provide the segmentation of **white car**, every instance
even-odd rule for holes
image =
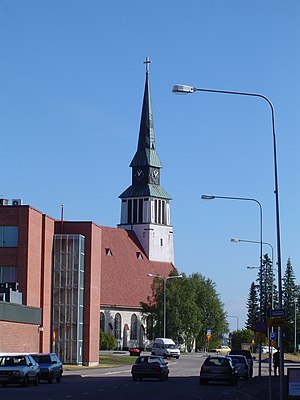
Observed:
[[[269,350],[271,354],[272,352],[272,354],[277,351],[276,348],[272,347],[269,348],[269,346],[262,346],[261,350],[262,354],[269,354]]]
[[[232,350],[231,349],[229,346],[223,345],[218,347],[217,346],[216,351],[217,353],[225,355],[223,354],[230,354],[228,353]]]
[[[22,386],[27,386],[29,382],[32,382],[36,387],[39,382],[39,378],[40,370],[39,366],[36,362],[30,355],[24,354],[15,354],[0,354],[0,385],[5,386],[10,383],[14,384],[18,383],[24,385]]]

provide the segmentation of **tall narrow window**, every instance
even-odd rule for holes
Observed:
[[[121,316],[118,312],[115,316],[114,333],[114,335],[117,340],[120,339],[121,339],[121,325],[122,323]]]
[[[161,223],[161,200],[159,200],[158,205],[159,206],[158,209],[158,223]]]
[[[105,331],[105,316],[103,312],[100,312],[100,328],[104,333]]]
[[[128,201],[128,223],[132,223],[132,201],[130,198]]]
[[[155,199],[154,203],[154,207],[155,219],[155,223],[159,222],[157,220],[158,207],[157,204],[157,200]]]
[[[133,223],[136,224],[137,222],[137,199],[134,199],[133,202]]]
[[[143,223],[143,199],[139,199],[139,216],[138,221],[139,223]]]
[[[136,314],[132,314],[131,318],[131,322],[130,337],[131,340],[137,340],[137,318]]]
[[[162,224],[166,224],[165,211],[165,201],[162,201]]]

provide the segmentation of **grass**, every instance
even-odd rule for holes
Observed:
[[[110,368],[122,366],[127,365],[131,365],[135,362],[136,358],[137,357],[127,355],[115,354],[103,354],[105,355],[100,355],[99,360],[99,365],[93,366],[88,366],[68,365],[64,365],[64,370],[70,371],[74,370],[89,369]]]

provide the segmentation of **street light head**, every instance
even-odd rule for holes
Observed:
[[[185,85],[174,85],[172,91],[173,93],[178,94],[188,94],[196,92],[197,90],[196,88],[191,86]]]
[[[153,274],[149,273],[148,272],[147,276],[152,277],[153,277]]]
[[[211,200],[215,199],[215,196],[211,195],[207,195],[203,194],[205,195],[201,195],[201,199],[206,200]]]
[[[238,243],[240,242],[240,239],[236,238],[231,238],[231,242]]]
[[[252,266],[248,266],[245,268],[250,269],[259,269],[259,267]]]

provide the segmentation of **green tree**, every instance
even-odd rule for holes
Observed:
[[[172,338],[179,344],[185,343],[189,351],[194,345],[195,339],[197,348],[201,348],[207,345],[206,330],[212,330],[212,343],[220,344],[220,338],[223,333],[228,331],[228,327],[224,310],[223,305],[215,288],[215,284],[211,280],[204,277],[201,274],[195,273],[189,277],[185,275],[180,279],[171,279],[167,280],[166,289],[166,326],[167,336]],[[142,303],[143,311],[143,316],[147,321],[147,335],[150,340],[163,335],[163,279],[159,278],[155,278],[152,287],[152,296],[149,297],[147,303]],[[174,271],[173,275],[178,275],[177,271]]]
[[[100,349],[103,350],[114,350],[116,347],[117,342],[116,341],[115,337],[110,333],[106,333],[102,330],[100,330]]]
[[[295,302],[297,302],[298,294],[298,288],[295,282],[295,276],[291,262],[289,257],[288,260],[283,279],[283,306],[286,312],[287,319],[287,323],[285,328],[284,337],[284,345],[285,351],[293,351],[294,345],[294,322],[295,306]]]
[[[255,322],[259,320],[259,305],[257,287],[254,282],[252,282],[250,288],[248,297],[247,302],[247,311],[248,309],[247,315],[247,319],[245,325],[247,329],[251,329],[253,330]]]
[[[231,336],[231,348],[234,349],[240,349],[242,348],[242,344],[245,343],[250,345],[252,342],[253,337],[254,333],[253,330],[249,329],[241,329],[243,330],[234,331]]]

